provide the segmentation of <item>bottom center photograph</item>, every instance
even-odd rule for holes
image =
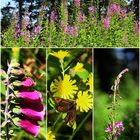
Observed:
[[[94,105],[93,96],[93,60],[92,58],[93,54],[93,50],[89,48],[84,49],[48,49],[47,63],[47,139],[50,140],[56,140],[54,139],[61,140],[92,140],[93,129],[93,103]]]

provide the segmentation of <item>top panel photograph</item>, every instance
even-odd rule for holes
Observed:
[[[57,48],[61,47],[68,48],[84,48],[88,47],[97,48],[115,48],[119,47],[126,48],[139,48],[139,1],[137,0],[74,0],[1,0],[1,17],[0,15],[1,22],[1,47],[5,48],[10,47],[30,47],[37,48],[35,47],[43,48],[41,47]]]

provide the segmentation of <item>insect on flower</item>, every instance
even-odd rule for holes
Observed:
[[[56,109],[61,112],[66,113],[67,113],[66,118],[65,116],[65,121],[66,125],[68,122],[72,128],[74,124],[74,121],[75,123],[77,113],[76,112],[76,102],[71,100],[61,98],[57,97],[53,97],[53,99],[56,105]]]

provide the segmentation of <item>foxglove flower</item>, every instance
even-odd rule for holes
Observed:
[[[31,80],[33,79],[29,77],[27,78],[23,81],[21,81],[21,86],[25,88],[30,88],[34,86],[35,84],[33,80]]]
[[[32,103],[25,101],[23,102],[21,102],[20,105],[21,109],[21,113],[22,113],[27,117],[33,120],[42,121],[44,118],[45,113],[45,109],[43,105],[40,103],[34,103],[30,104]]]
[[[14,112],[14,108],[12,106],[13,113],[12,111],[13,116],[12,117],[14,118],[18,116],[19,116],[20,120],[19,121],[19,126],[27,132],[31,134],[35,137],[38,135],[40,128],[39,124],[38,126],[38,121],[43,121],[45,113],[45,109],[42,103],[43,100],[42,95],[39,91],[38,91],[31,89],[35,84],[31,77],[25,77],[25,72],[21,69],[19,64],[13,61],[8,66],[8,76],[9,74],[12,78],[12,80],[8,80],[9,84],[8,88],[12,90],[9,90],[8,95],[10,95],[14,98],[11,98],[11,102],[13,100],[14,103],[20,107],[20,112],[18,112],[18,114],[14,115],[14,113],[17,113],[17,112]],[[12,109],[9,102],[7,102],[7,104],[8,108],[5,108],[7,112]],[[8,116],[6,116],[7,118],[8,120]],[[14,92],[14,93],[11,92],[15,91]],[[10,99],[9,100],[10,102]]]
[[[23,119],[19,121],[19,126],[27,132],[31,134],[35,137],[37,137],[38,134],[40,130],[40,127],[38,123],[36,122],[38,121],[34,121],[28,118],[24,117]]]
[[[68,29],[68,34],[71,36],[78,36],[78,28],[73,26],[70,26],[69,24]]]
[[[30,102],[42,102],[42,96],[40,92],[33,90],[35,91],[22,91],[18,93],[18,97],[21,98],[26,101],[26,100]]]
[[[110,24],[110,18],[106,16],[103,20],[103,27],[106,29],[108,29]]]
[[[139,33],[139,21],[136,21],[134,27],[134,31],[135,33]]]

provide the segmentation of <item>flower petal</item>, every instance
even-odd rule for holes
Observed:
[[[36,121],[33,121],[27,118],[23,118],[25,119],[19,121],[19,125],[22,129],[31,134],[35,137],[37,137],[38,134],[40,130],[40,127]]]
[[[30,102],[41,102],[43,100],[42,97],[41,93],[37,91],[33,90],[35,91],[23,91],[18,93],[18,96],[23,99]]]

